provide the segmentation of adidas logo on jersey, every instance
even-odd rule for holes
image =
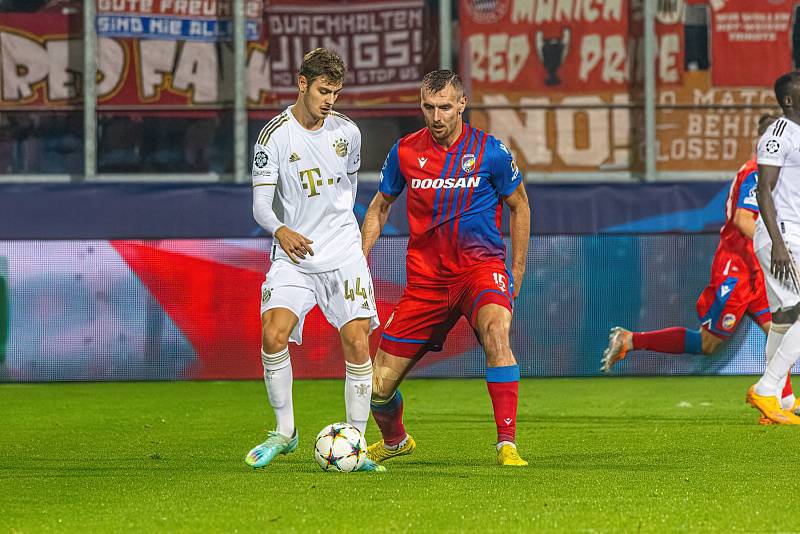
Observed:
[[[415,189],[424,189],[455,188],[474,187],[478,186],[480,182],[480,176],[474,176],[467,179],[463,177],[457,179],[453,178],[440,179],[423,179],[413,178],[411,182],[411,187]]]
[[[300,157],[294,152],[292,152],[290,157],[289,160],[290,163],[296,162],[300,160]]]

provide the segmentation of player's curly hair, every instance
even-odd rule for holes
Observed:
[[[774,89],[776,98],[782,109],[784,109],[784,99],[789,93],[792,86],[800,82],[800,72],[796,71],[792,71],[781,76],[775,81]],[[795,106],[800,105],[800,102],[796,102]]]
[[[448,85],[452,85],[459,98],[463,95],[463,83],[459,75],[451,70],[443,69],[430,72],[423,77],[421,85],[423,91],[430,94],[435,94],[445,89]]]
[[[317,48],[304,55],[299,74],[305,77],[309,86],[316,78],[323,78],[329,83],[333,85],[343,83],[346,71],[343,61],[338,54],[330,50],[323,48]]]

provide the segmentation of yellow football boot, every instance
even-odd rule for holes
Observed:
[[[529,463],[521,458],[515,446],[507,443],[501,446],[497,453],[497,463],[503,466],[527,466]]]
[[[800,425],[800,418],[792,413],[782,409],[778,400],[772,395],[766,396],[758,395],[755,391],[755,386],[751,386],[747,391],[746,402],[761,412],[762,415],[774,423],[790,425]]]
[[[408,434],[406,442],[403,446],[393,450],[393,449],[387,449],[383,440],[370,445],[367,450],[367,456],[369,459],[379,463],[394,457],[411,454],[416,448],[415,440]]]
[[[792,407],[787,411],[789,411],[796,415],[800,416],[800,398],[796,398],[794,403]]]

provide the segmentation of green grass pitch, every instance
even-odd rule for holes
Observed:
[[[340,381],[300,381],[295,384],[295,409],[301,436],[298,452],[278,459],[265,470],[251,471],[242,461],[248,449],[262,440],[273,419],[261,382],[41,384],[0,386],[0,531],[165,532],[187,531],[262,532],[377,532],[704,531],[800,531],[800,514],[793,496],[798,485],[797,456],[800,428],[757,426],[757,413],[742,402],[753,377],[530,379],[522,381],[518,439],[529,468],[501,468],[495,464],[490,403],[483,380],[410,380],[403,385],[407,428],[419,444],[414,455],[388,462],[385,475],[323,473],[312,458],[313,438],[324,425],[344,418]],[[373,421],[366,436],[371,443],[379,436]]]

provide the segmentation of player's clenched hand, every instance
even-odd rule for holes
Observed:
[[[513,272],[512,270],[512,274],[514,282],[514,289],[512,297],[515,301],[519,293],[523,283],[524,272]]]
[[[771,273],[778,281],[792,286],[796,292],[800,293],[800,283],[798,280],[798,275],[792,255],[784,243],[779,240],[773,243],[771,254]]]
[[[295,263],[300,263],[297,258],[304,259],[307,254],[312,256],[315,254],[310,246],[313,241],[298,233],[290,229],[286,226],[282,226],[275,232],[274,236],[291,261]]]

